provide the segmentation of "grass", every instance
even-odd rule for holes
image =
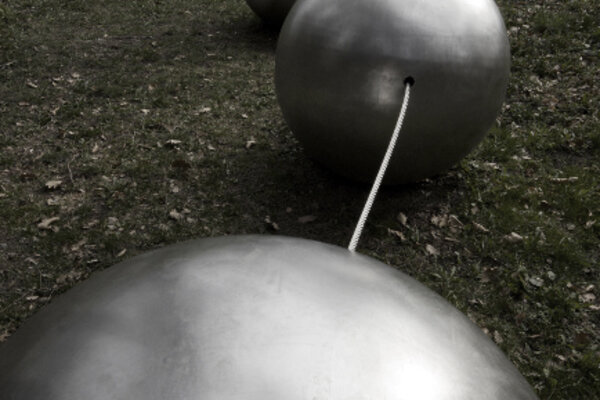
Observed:
[[[57,295],[96,271],[135,254],[188,238],[233,234],[274,232],[266,217],[279,225],[278,233],[346,245],[369,189],[340,179],[307,159],[284,122],[275,98],[273,80],[276,33],[263,27],[241,0],[113,1],[7,0],[0,2],[0,254],[0,339],[5,340],[21,323]],[[600,69],[600,8],[593,0],[520,2],[503,0],[499,4],[506,21],[512,49],[512,73],[504,112],[483,143],[454,169],[427,181],[381,191],[365,231],[359,250],[405,270],[456,305],[496,341],[544,399],[590,399],[600,394],[600,286],[600,93],[596,84]],[[59,217],[44,230],[37,224],[51,217]],[[313,222],[300,223],[299,216],[316,216]],[[440,252],[436,257],[425,250],[428,244]],[[56,188],[47,188],[48,181],[60,181]],[[402,232],[404,242],[388,230]],[[405,225],[397,218],[400,212],[407,217]]]

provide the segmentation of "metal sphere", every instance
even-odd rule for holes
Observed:
[[[249,7],[264,21],[269,24],[276,26],[281,26],[291,8],[294,4],[296,0],[246,0]]]
[[[452,166],[480,142],[495,119],[504,99],[510,67],[510,49],[503,20],[494,0],[303,0],[291,11],[282,28],[278,42],[276,60],[276,91],[285,119],[309,155],[333,170],[349,178],[371,182],[375,176],[390,139],[401,106],[405,80],[412,77],[415,81],[404,124],[386,178],[386,183],[406,183],[434,175]]]
[[[0,349],[0,392],[6,400],[195,399],[299,400],[326,399],[481,399],[537,399],[529,385],[502,353],[473,323],[439,296],[406,275],[375,260],[332,245],[312,241],[272,236],[244,236],[200,240],[179,244],[133,258],[97,274],[60,297],[24,324]]]

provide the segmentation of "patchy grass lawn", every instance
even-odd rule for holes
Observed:
[[[193,237],[251,233],[276,233],[347,245],[369,188],[341,180],[306,158],[283,121],[274,93],[273,74],[276,33],[263,27],[242,0],[113,1],[3,0],[0,6],[0,340],[5,340],[27,318],[56,296],[93,272],[141,252]],[[366,228],[359,250],[400,268],[447,298],[480,325],[509,356],[544,399],[592,399],[600,394],[600,265],[600,89],[600,6],[593,0],[500,1],[500,6],[506,21],[512,48],[512,74],[505,109],[489,136],[475,152],[448,173],[417,184],[382,190]]]

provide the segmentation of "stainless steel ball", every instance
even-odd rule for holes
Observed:
[[[296,0],[246,0],[249,7],[264,21],[269,24],[276,26],[281,26],[291,8],[294,4]]]
[[[457,399],[536,399],[532,389],[499,349],[470,320],[436,294],[403,273],[370,258],[321,242],[270,236],[245,236],[198,240],[172,246],[131,259],[97,274],[57,299],[32,318],[0,348],[0,392],[5,400],[196,399],[214,400],[410,399],[432,400]]]
[[[401,106],[405,80],[410,77],[415,80],[404,125],[386,179],[386,183],[402,183],[414,181],[437,174],[452,166],[479,143],[495,119],[502,105],[509,75],[510,53],[504,22],[494,0],[303,0],[289,14],[280,33],[276,57],[276,91],[285,119],[309,155],[333,170],[347,177],[362,181],[373,181],[388,144]]]

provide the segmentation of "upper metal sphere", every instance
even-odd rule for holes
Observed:
[[[504,22],[493,0],[302,0],[289,14],[280,33],[276,61],[276,90],[285,119],[310,156],[341,174],[362,181],[373,181],[392,133],[401,105],[405,80],[411,76],[415,82],[404,125],[386,179],[386,183],[401,183],[419,180],[447,169],[470,151],[482,138],[495,119],[503,101],[508,79],[510,60],[509,47]]]
[[[288,13],[294,4],[296,0],[246,0],[247,3],[252,10],[264,21],[269,24],[276,26],[281,26],[283,23]]]
[[[470,320],[436,294],[403,273],[370,258],[331,245],[305,240],[279,237],[251,236],[199,240],[172,246],[128,260],[95,275],[56,300],[32,318],[0,348],[0,392],[5,400],[203,399],[208,400],[418,399],[423,400],[468,399],[537,399],[531,388],[505,356]]]

